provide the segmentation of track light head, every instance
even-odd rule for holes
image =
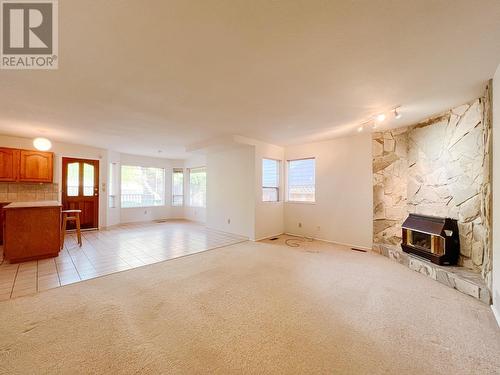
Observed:
[[[400,119],[402,116],[400,112],[399,113],[398,108],[395,108],[394,111],[394,118],[396,119]]]

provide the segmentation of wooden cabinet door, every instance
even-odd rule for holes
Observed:
[[[0,181],[7,182],[12,181],[16,181],[18,177],[19,150],[7,148],[0,148]]]
[[[20,164],[19,181],[28,182],[53,182],[53,153],[47,152],[23,150],[20,150]]]

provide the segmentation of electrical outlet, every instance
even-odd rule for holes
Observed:
[[[231,219],[229,217],[227,220],[228,225],[229,224],[231,223]]]
[[[317,226],[317,231],[321,231],[321,227],[319,226]]]
[[[145,210],[144,213],[144,215],[147,215],[147,210]]]
[[[302,224],[300,221],[298,224],[299,229],[300,228],[302,228]]]

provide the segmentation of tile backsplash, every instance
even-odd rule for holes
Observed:
[[[50,200],[59,201],[58,184],[43,183],[10,183],[0,182],[0,202],[39,201],[48,201]]]

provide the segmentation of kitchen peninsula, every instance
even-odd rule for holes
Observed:
[[[4,207],[4,255],[5,259],[12,263],[41,259],[58,256],[60,248],[61,214],[61,204],[56,201],[39,201],[37,202],[17,202],[11,203]]]

